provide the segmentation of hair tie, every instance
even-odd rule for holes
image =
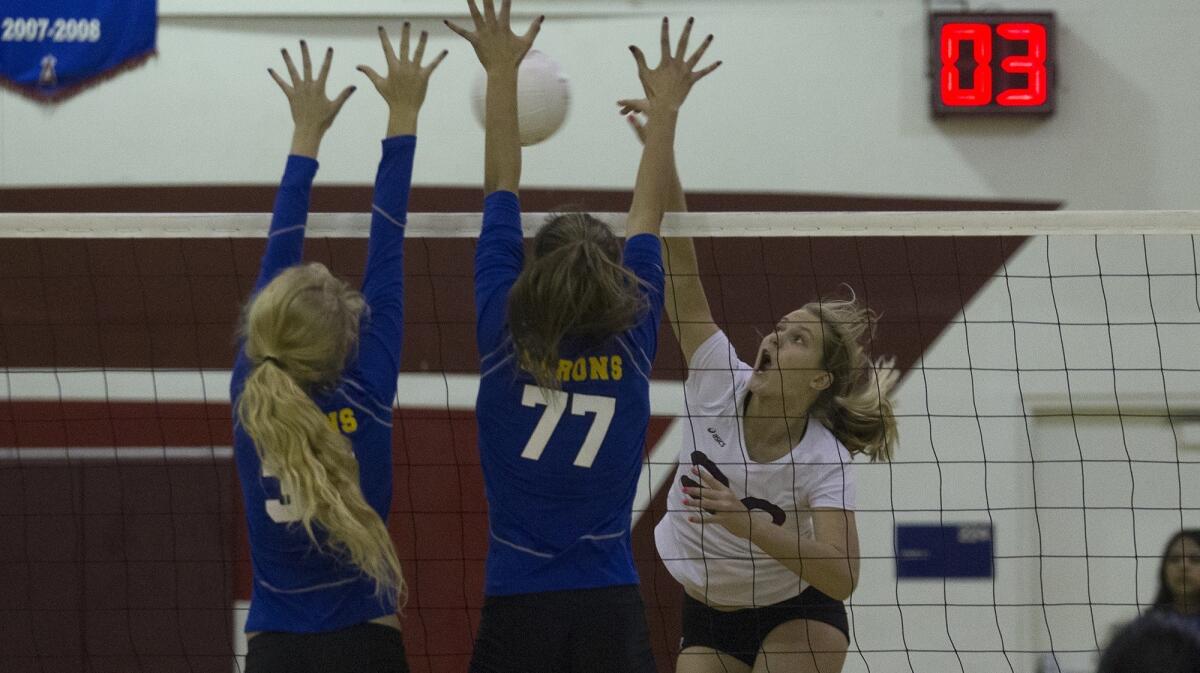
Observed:
[[[259,362],[260,365],[269,362],[279,368],[284,369],[283,365],[278,359],[273,356],[268,355],[261,358]]]

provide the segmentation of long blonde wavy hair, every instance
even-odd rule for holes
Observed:
[[[309,393],[334,386],[357,345],[360,321],[367,307],[362,294],[331,274],[325,266],[315,263],[287,268],[257,294],[244,309],[241,332],[252,367],[236,406],[238,419],[254,443],[265,472],[277,478],[310,539],[325,550],[349,561],[375,582],[377,595],[394,598],[401,605],[406,592],[400,563],[383,519],[366,501],[359,483],[359,466],[348,439],[332,427]],[[314,529],[318,526],[329,535],[322,546]]]
[[[818,317],[823,327],[823,359],[825,370],[832,375],[832,384],[820,394],[811,411],[842,443],[853,454],[862,453],[872,461],[891,461],[898,436],[892,401],[888,396],[899,377],[892,358],[871,359],[863,344],[864,338],[870,340],[877,317],[873,311],[859,305],[853,295],[848,299],[826,299],[805,305],[803,309]]]

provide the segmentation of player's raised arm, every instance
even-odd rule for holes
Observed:
[[[720,66],[720,61],[700,70],[695,68],[711,43],[711,34],[690,57],[686,56],[693,21],[689,19],[675,51],[671,50],[668,18],[663,18],[661,30],[661,59],[658,67],[650,68],[642,51],[636,46],[629,46],[638,66],[638,73],[646,95],[644,111],[649,118],[644,128],[643,151],[626,228],[627,239],[641,233],[658,234],[663,214],[672,191],[672,179],[674,163],[674,140],[679,111],[694,84]]]
[[[301,42],[301,70],[284,51],[290,82],[270,71],[290,102],[294,125],[292,150],[279,193],[257,289],[243,311],[239,331],[239,354],[230,381],[235,461],[240,481],[253,568],[253,593],[244,628],[249,644],[246,671],[297,671],[312,668],[315,652],[325,661],[362,661],[362,652],[373,652],[372,670],[407,670],[397,610],[407,594],[403,570],[386,525],[392,496],[390,404],[383,406],[356,375],[355,354],[370,351],[372,344],[360,345],[360,331],[367,308],[363,295],[319,263],[299,264],[316,157],[322,138],[353,88],[330,100],[324,93],[333,53],[329,51],[315,76],[306,43]],[[384,247],[395,249],[400,239],[393,234]],[[398,273],[400,265],[383,263],[389,272]]]
[[[524,266],[524,252],[518,192],[521,172],[521,154],[517,110],[517,81],[519,65],[539,33],[544,16],[534,20],[523,36],[517,36],[511,29],[511,1],[503,0],[498,14],[493,0],[484,0],[482,13],[474,0],[468,0],[474,30],[468,30],[448,21],[446,25],[471,44],[487,76],[485,127],[484,209],[482,230],[475,256],[475,296],[477,344],[486,363],[485,370],[493,365],[491,358],[505,338],[506,308],[509,291]]]
[[[446,25],[471,44],[487,74],[487,86],[485,102],[485,168],[484,185],[485,195],[498,191],[518,192],[521,169],[521,148],[519,135],[517,101],[517,79],[519,66],[540,31],[544,16],[536,18],[523,35],[517,36],[510,27],[511,0],[502,0],[498,13],[492,0],[484,0],[482,13],[474,0],[467,0],[475,28],[472,32],[446,20]]]
[[[370,66],[360,65],[357,69],[368,77],[388,107],[387,123],[375,185],[368,253],[363,285],[363,294],[372,312],[360,340],[358,367],[362,379],[379,398],[379,402],[390,408],[395,391],[400,364],[403,318],[403,247],[416,144],[415,134],[419,114],[425,99],[430,77],[448,52],[442,51],[427,64],[423,63],[429,34],[422,30],[412,49],[411,24],[404,22],[397,51],[383,26],[377,29],[386,67],[382,75]],[[385,458],[390,460],[390,447],[386,447]]]
[[[666,272],[665,309],[682,350],[685,364],[689,363],[696,349],[717,330],[699,275],[694,244],[690,238],[668,238],[663,239],[665,249],[663,259]],[[687,203],[679,177],[674,151],[667,153],[665,161],[666,168],[661,183],[666,189],[663,199],[664,212],[687,212]],[[621,114],[626,115],[638,139],[645,145],[647,134],[647,124],[644,118],[650,115],[652,109],[648,99],[625,99],[618,101]],[[708,37],[698,54],[702,54],[712,38]],[[690,31],[690,21],[684,35]]]
[[[294,124],[290,154],[276,198],[268,240],[255,288],[256,293],[283,269],[299,263],[301,258],[312,183],[318,167],[316,159],[322,139],[355,87],[347,87],[334,99],[328,98],[325,92],[327,78],[334,50],[328,49],[318,75],[314,77],[307,43],[301,40],[301,69],[297,68],[289,52],[283,48],[282,55],[290,78],[286,80],[273,69],[267,69],[287,98]]]

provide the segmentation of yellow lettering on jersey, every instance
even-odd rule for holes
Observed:
[[[601,356],[597,357],[593,356],[588,358],[590,371],[590,378],[594,380],[609,380],[608,360],[608,356]]]
[[[329,412],[326,414],[328,423],[332,430],[348,434],[357,431],[357,421],[352,408],[343,408],[339,410]]]
[[[564,382],[570,380],[572,366],[572,362],[564,359],[560,359],[557,372],[557,381]]]
[[[590,380],[597,381],[621,380],[623,373],[623,362],[620,355],[605,355],[601,356],[591,356],[572,360],[564,359],[559,360],[556,372],[557,381],[564,382],[572,381],[579,382]]]

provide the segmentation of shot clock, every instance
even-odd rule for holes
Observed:
[[[1047,115],[1054,110],[1055,62],[1055,26],[1053,13],[935,13],[930,14],[930,48],[932,84],[932,110],[935,115]]]

